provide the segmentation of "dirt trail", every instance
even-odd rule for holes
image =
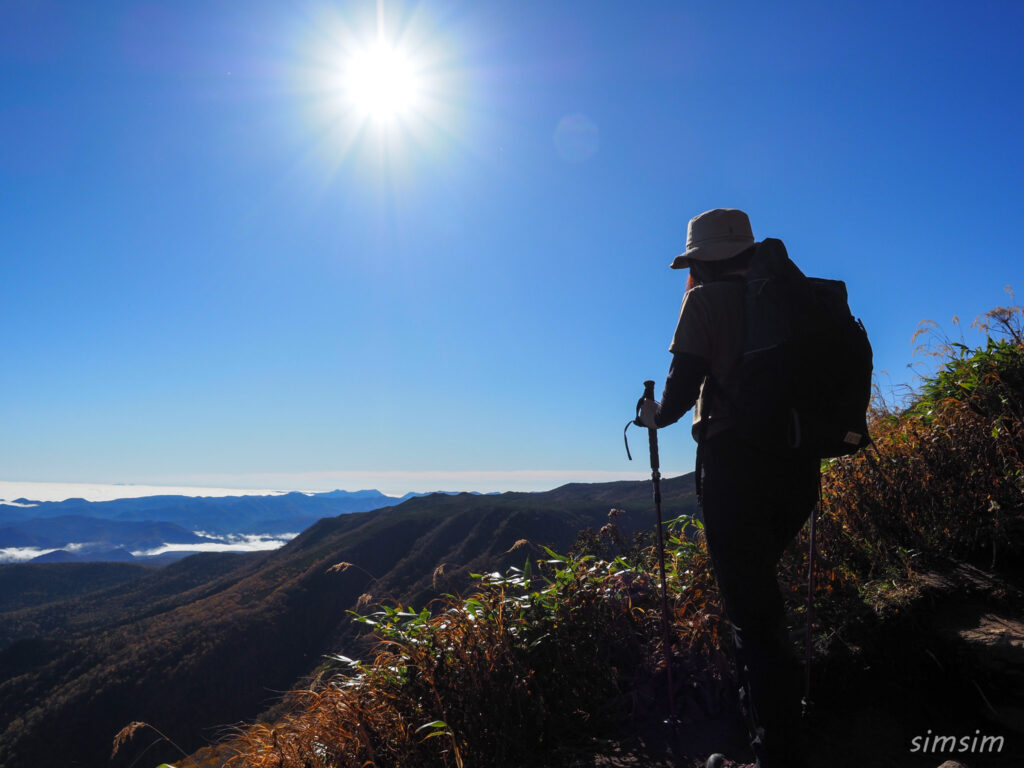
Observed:
[[[814,768],[953,768],[1020,768],[1024,763],[1024,595],[1017,579],[995,576],[960,562],[919,574],[913,596],[870,623],[852,628],[844,638],[835,637],[827,655],[814,663],[815,708],[807,723],[807,750]],[[583,764],[605,768],[643,766],[696,768],[703,765],[701,757],[717,750],[750,761],[743,725],[735,706],[727,705],[701,719],[692,719],[681,728],[681,760],[672,758],[666,728],[653,718],[637,727],[637,733]]]

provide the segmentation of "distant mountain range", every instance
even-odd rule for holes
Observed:
[[[173,545],[215,545],[237,542],[239,537],[262,536],[271,539],[294,536],[321,518],[391,506],[424,494],[409,493],[401,497],[389,497],[377,490],[336,491],[312,494],[295,492],[271,496],[204,497],[158,496],[91,502],[79,498],[47,503],[18,498],[14,504],[0,504],[0,562],[32,560],[50,562],[131,561],[161,564],[190,554],[187,548],[175,551]]]
[[[127,766],[139,756],[125,749],[110,762],[111,739],[119,729],[134,719],[154,724],[189,752],[196,749],[221,726],[255,718],[314,671],[328,652],[358,657],[370,653],[351,614],[363,594],[421,607],[442,592],[459,592],[470,584],[469,574],[522,565],[527,557],[546,557],[540,544],[567,551],[580,530],[601,528],[611,508],[626,510],[616,521],[625,531],[654,529],[650,482],[573,484],[542,493],[431,495],[364,512],[332,513],[277,550],[244,554],[196,554],[159,570],[128,563],[0,565],[0,765],[30,765],[36,768],[106,765]],[[662,480],[664,518],[697,511],[691,475]],[[180,499],[170,503],[138,499],[134,514],[189,505]],[[142,765],[180,757],[158,745],[144,755]],[[333,503],[356,504],[357,498],[305,497],[326,510]],[[277,497],[286,515],[307,508],[299,498]],[[182,515],[173,520],[185,529],[206,530],[199,517]],[[271,508],[275,497],[252,501]],[[330,571],[340,561],[352,567]],[[370,493],[362,501],[381,502]]]

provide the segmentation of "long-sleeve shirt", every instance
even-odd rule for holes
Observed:
[[[709,361],[703,357],[683,352],[674,355],[670,366],[656,419],[659,428],[675,423],[696,404],[704,381],[710,370]]]
[[[672,424],[695,405],[692,434],[696,441],[724,432],[730,425],[730,400],[735,402],[738,396],[735,379],[736,369],[742,349],[744,331],[743,280],[726,279],[696,286],[687,291],[683,298],[678,322],[669,351],[673,357],[657,417],[658,426]]]

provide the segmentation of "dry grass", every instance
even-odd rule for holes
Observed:
[[[469,598],[448,597],[430,611],[415,612],[390,605],[360,618],[380,639],[375,657],[365,664],[336,656],[334,674],[315,690],[293,693],[290,713],[276,723],[255,725],[241,732],[227,747],[235,753],[227,765],[251,768],[276,766],[509,766],[561,764],[592,749],[593,739],[606,736],[646,705],[635,696],[664,666],[660,643],[657,581],[649,575],[654,553],[644,567],[631,566],[623,560],[601,561],[587,555],[571,558],[548,551],[549,557],[522,571],[478,576],[478,588]],[[681,519],[670,528],[668,565],[674,619],[680,640],[673,663],[688,670],[679,686],[692,692],[720,680],[724,658],[718,650],[722,621],[714,603],[715,587],[698,523]],[[693,541],[681,536],[686,525],[698,527]]]
[[[122,747],[132,740],[138,732],[144,729],[148,729],[157,734],[158,738],[147,747],[136,759],[136,761],[142,757],[148,749],[160,742],[165,741],[179,751],[184,756],[188,755],[162,732],[158,729],[148,723],[140,721],[133,721],[118,732],[115,736],[112,749],[111,758],[116,757]]]

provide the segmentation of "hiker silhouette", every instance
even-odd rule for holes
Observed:
[[[810,515],[818,499],[820,459],[811,452],[798,450],[776,450],[755,444],[739,429],[737,399],[743,396],[738,365],[744,349],[745,317],[745,274],[758,249],[747,214],[737,209],[714,209],[701,214],[688,222],[687,249],[672,262],[672,269],[689,268],[690,273],[671,347],[672,359],[661,400],[641,411],[640,418],[647,427],[660,428],[673,424],[694,407],[692,435],[698,443],[696,478],[709,552],[725,611],[732,626],[740,697],[759,768],[799,768],[807,765],[800,741],[800,665],[789,647],[776,571],[780,556]]]

